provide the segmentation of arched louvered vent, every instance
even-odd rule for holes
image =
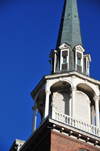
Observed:
[[[86,149],[79,149],[76,151],[89,151]]]
[[[75,95],[75,118],[86,123],[90,124],[90,101],[87,95],[84,93],[80,91],[77,91]]]
[[[70,97],[68,92],[66,91],[62,91],[54,93],[53,101],[55,105],[57,112],[64,114],[65,114],[69,115],[69,103]]]

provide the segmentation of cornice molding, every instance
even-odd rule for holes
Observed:
[[[71,50],[71,47],[65,43],[63,43],[60,47],[59,45],[59,49],[62,50],[67,49]]]
[[[85,50],[81,45],[77,45],[76,47],[75,45],[75,50],[77,50],[81,52],[85,52]]]

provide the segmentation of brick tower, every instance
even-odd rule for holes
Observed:
[[[32,134],[26,142],[22,146],[19,150],[22,151],[100,151],[100,139],[99,116],[99,108],[100,104],[99,100],[100,88],[100,81],[94,79],[89,77],[89,70],[91,59],[90,54],[85,54],[85,49],[83,48],[81,35],[80,24],[77,5],[77,0],[65,0],[60,26],[57,43],[55,49],[51,50],[49,57],[50,57],[51,74],[43,77],[36,87],[31,93],[31,95],[34,101],[34,105],[33,109],[34,111],[33,117]],[[36,130],[37,110],[38,110],[41,116],[41,122],[38,128]]]

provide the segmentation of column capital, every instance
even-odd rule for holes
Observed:
[[[72,86],[71,89],[71,91],[76,91],[77,90],[76,86]]]
[[[45,93],[50,95],[51,93],[51,91],[49,90],[45,90]]]
[[[94,101],[99,101],[99,95],[96,95],[93,97]]]

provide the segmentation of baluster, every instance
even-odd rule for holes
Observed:
[[[75,126],[77,127],[77,119],[75,122]]]
[[[71,125],[71,118],[69,116],[69,125]]]
[[[77,129],[78,127],[78,123],[79,121],[77,119]]]
[[[80,130],[80,121],[78,121],[78,127]]]
[[[72,117],[72,126],[74,126],[74,119]]]
[[[100,136],[100,127],[99,129],[99,138]]]
[[[95,127],[95,133],[97,136],[97,127]]]
[[[55,120],[56,118],[56,111],[55,113]]]
[[[91,130],[91,125],[87,124],[87,132],[89,132],[90,134]]]
[[[93,135],[93,124],[91,127],[91,132]]]
[[[64,114],[64,123],[66,123],[66,118]]]
[[[93,125],[93,134],[95,134],[95,127]]]
[[[82,129],[81,122],[80,120],[80,129]]]
[[[100,127],[99,129],[99,138],[100,136]]]
[[[75,121],[75,128],[76,126],[76,119]]]
[[[57,115],[57,119],[59,120],[59,112]]]
[[[71,127],[72,125],[72,116],[71,118]]]
[[[86,123],[86,133],[87,131],[88,123],[87,125]]]
[[[84,122],[84,129],[86,132],[86,124]]]
[[[90,132],[90,125],[88,123],[88,132]]]
[[[67,123],[67,120],[65,115],[64,118],[64,122]]]
[[[91,130],[90,132],[91,127],[92,126],[88,125],[88,131],[90,134]]]
[[[86,132],[88,132],[88,124],[86,124]]]
[[[81,122],[81,127],[83,131],[83,122]]]
[[[99,136],[99,129],[100,128],[96,127],[96,135]]]
[[[64,115],[62,115],[62,121],[64,124]]]
[[[77,121],[77,128],[79,128],[79,121]]]
[[[77,120],[75,120],[75,125],[77,128]]]
[[[62,123],[62,114],[60,114],[60,120]]]
[[[66,122],[68,125],[68,116],[66,116]]]

